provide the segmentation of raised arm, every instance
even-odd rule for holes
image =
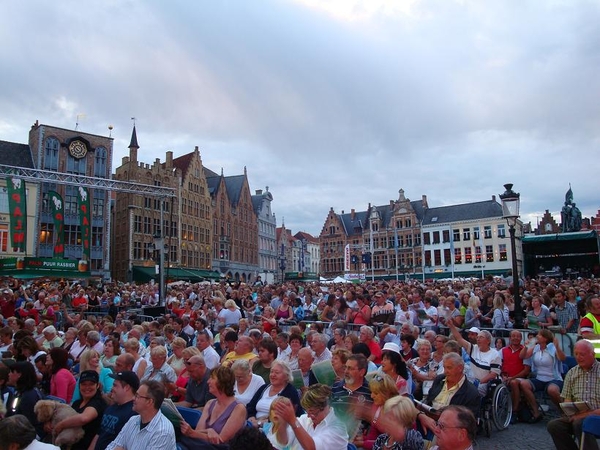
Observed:
[[[448,326],[451,332],[452,336],[467,352],[468,353],[470,353],[471,347],[471,343],[466,340],[461,336],[460,332],[456,326],[452,321],[448,321]]]

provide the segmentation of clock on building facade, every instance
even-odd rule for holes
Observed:
[[[85,157],[87,153],[87,148],[85,144],[81,141],[80,140],[76,140],[72,142],[71,142],[69,146],[69,151],[71,155],[72,156],[77,159],[80,159]]]

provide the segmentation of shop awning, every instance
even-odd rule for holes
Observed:
[[[165,280],[167,283],[175,281],[187,281],[193,283],[213,279],[220,279],[220,275],[218,272],[206,270],[187,268],[166,268],[165,273]],[[146,283],[153,279],[157,281],[159,276],[156,271],[154,266],[150,267],[134,266],[132,272],[133,276],[133,280],[139,283]]]

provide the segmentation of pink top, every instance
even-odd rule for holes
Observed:
[[[63,368],[51,377],[50,395],[55,396],[61,398],[65,400],[67,404],[70,404],[74,393],[76,382],[75,378],[69,370]]]

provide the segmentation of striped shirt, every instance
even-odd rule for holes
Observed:
[[[175,430],[172,424],[159,410],[154,418],[141,430],[140,425],[141,420],[140,416],[134,416],[130,418],[113,442],[108,445],[107,450],[113,450],[117,448],[122,448],[126,450],[147,450],[151,449],[162,450],[172,450],[176,448]]]

